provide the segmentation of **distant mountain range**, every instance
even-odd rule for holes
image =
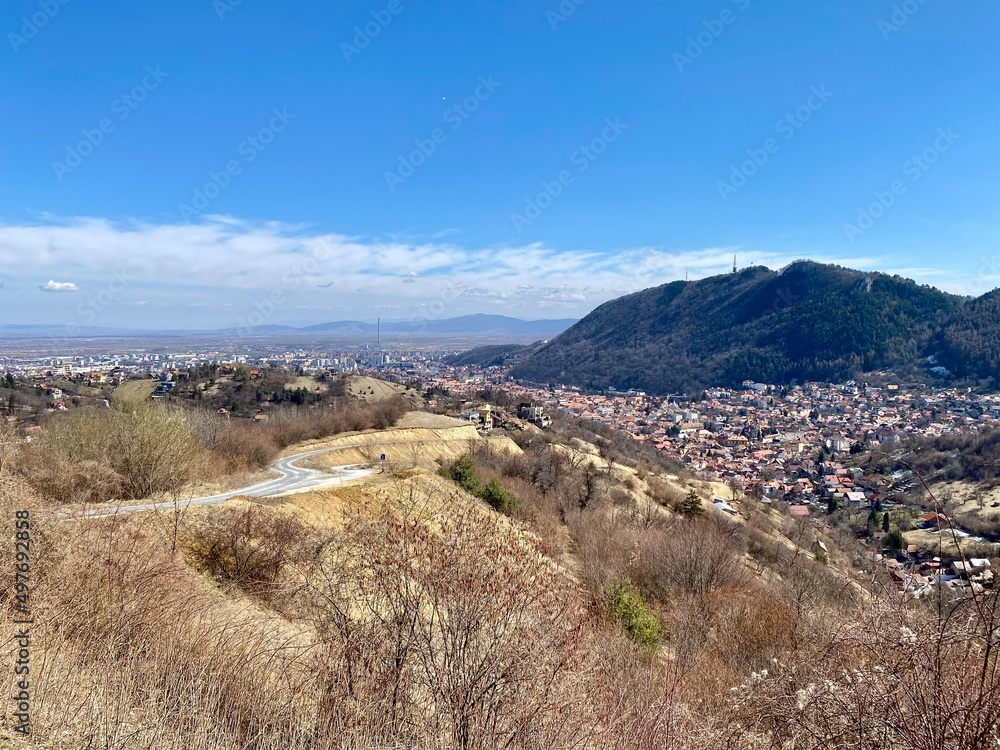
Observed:
[[[463,335],[477,334],[535,336],[543,337],[556,335],[564,331],[578,321],[572,319],[527,321],[500,315],[475,314],[449,319],[418,321],[383,321],[382,326],[383,334]],[[325,333],[366,334],[375,334],[377,327],[375,323],[365,323],[354,321],[344,321],[311,326],[297,330],[308,333],[321,332]]]
[[[143,330],[107,327],[80,327],[0,324],[0,338],[13,339],[136,338],[187,336],[238,336],[242,337],[263,336],[315,336],[345,338],[376,338],[378,327],[376,322],[338,321],[303,327],[276,325],[265,325],[249,328],[235,328],[215,330]],[[432,337],[448,337],[471,336],[548,338],[563,332],[577,321],[573,319],[528,321],[500,315],[475,314],[460,317],[434,320],[402,321],[383,320],[381,327],[383,336]]]
[[[802,261],[777,272],[761,266],[693,282],[678,281],[607,302],[549,343],[521,353],[513,376],[534,382],[571,384],[588,388],[638,388],[654,393],[692,393],[711,386],[736,385],[747,379],[779,384],[810,380],[841,381],[865,372],[893,369],[896,377],[927,377],[933,366],[935,376],[952,377],[990,387],[1000,386],[1000,289],[977,299],[955,296],[900,277]]]

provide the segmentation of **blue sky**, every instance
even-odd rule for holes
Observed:
[[[0,58],[0,322],[215,328],[253,319],[274,323],[491,312],[530,318],[579,316],[620,294],[690,275],[694,279],[726,270],[737,252],[741,263],[779,266],[803,257],[904,274],[955,292],[979,294],[1000,284],[998,89],[1000,8],[988,0],[863,1],[713,0],[666,3],[648,0],[452,1],[397,0],[277,3],[260,0],[178,0],[168,4],[39,0],[6,4]]]

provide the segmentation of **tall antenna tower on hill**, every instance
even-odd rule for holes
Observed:
[[[737,256],[735,253],[734,256],[733,273],[734,275],[738,273],[737,260]]]

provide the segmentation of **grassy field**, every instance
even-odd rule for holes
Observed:
[[[309,391],[319,393],[326,390],[326,386],[312,377],[302,376],[298,376],[284,386],[285,390],[294,390],[303,388]]]
[[[143,400],[150,397],[154,391],[157,383],[153,380],[131,380],[123,383],[116,388],[113,395],[117,398],[133,400]]]
[[[350,396],[365,402],[375,402],[394,398],[398,396],[413,396],[417,394],[404,386],[364,376],[353,376],[349,378],[348,391]]]

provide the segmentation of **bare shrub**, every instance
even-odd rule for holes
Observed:
[[[582,566],[581,576],[593,593],[603,592],[617,580],[632,579],[648,596],[649,590],[642,586],[643,572],[635,567],[635,552],[641,540],[640,532],[635,528],[618,523],[608,514],[592,509],[588,511],[575,511],[567,516],[566,520],[574,545],[574,550]]]
[[[107,501],[122,497],[140,499],[158,492],[170,492],[178,489],[191,478],[200,449],[183,415],[154,403],[138,402],[116,402],[111,410],[86,410],[52,421],[42,439],[32,444],[23,466],[29,479],[45,495],[67,502]]]
[[[545,514],[544,501],[539,491],[528,481],[518,477],[503,476],[503,485],[517,500],[511,510],[510,515],[520,520],[530,521],[533,527],[538,531],[544,524],[541,517]]]
[[[319,699],[308,643],[291,641],[278,623],[251,617],[211,593],[155,538],[148,536],[139,521],[105,520],[60,526],[49,547],[52,569],[34,598],[36,623],[33,629],[33,725],[39,739],[47,738],[63,747],[96,748],[153,747],[277,750],[314,748],[322,733],[316,709]]]
[[[683,501],[686,496],[684,492],[664,481],[656,477],[649,477],[648,482],[650,496],[653,501],[662,506],[668,508],[672,508]]]
[[[321,436],[321,430],[317,429],[320,420],[310,418],[309,410],[290,408],[286,408],[273,411],[264,429],[272,441],[282,448],[316,438]]]
[[[323,678],[329,698],[328,709],[339,719],[342,731],[376,731],[369,722],[376,716],[381,739],[387,744],[410,736],[415,726],[426,731],[424,742],[459,748],[529,747],[569,747],[580,739],[585,721],[572,707],[583,698],[574,675],[585,656],[582,606],[569,580],[551,567],[511,524],[470,504],[457,506],[453,515],[436,519],[434,529],[417,517],[387,513],[374,522],[354,518],[342,535],[330,541],[324,562],[312,575],[318,625],[331,653],[331,665]]]
[[[928,618],[925,612],[912,612],[890,592],[873,600],[867,616],[848,625],[825,645],[804,658],[782,660],[780,669],[743,685],[731,707],[734,719],[727,747],[861,748],[909,748],[920,750],[994,747],[1000,734],[1000,680],[995,646],[996,596],[969,598]]]
[[[274,593],[273,588],[280,579],[287,565],[302,560],[305,555],[306,528],[294,518],[251,505],[244,508],[229,508],[214,510],[190,523],[184,534],[184,549],[198,568],[207,572],[218,580],[235,585],[250,593],[265,596]]]
[[[395,425],[409,410],[409,404],[401,397],[378,402],[373,406],[373,427],[376,429],[387,429]]]
[[[798,554],[777,568],[780,572],[783,585],[781,589],[782,599],[794,612],[798,622],[797,639],[809,638],[823,631],[827,622],[832,619],[836,621],[853,615],[859,603],[858,590],[852,581],[835,570],[821,564],[805,554]]]
[[[176,492],[190,480],[266,468],[290,445],[351,430],[380,429],[393,425],[409,408],[403,399],[370,404],[351,405],[338,409],[324,410],[289,407],[273,410],[266,423],[224,419],[213,413],[166,408],[159,403],[142,401],[115,401],[110,409],[82,411],[52,419],[42,439],[33,444],[19,461],[22,470],[39,492],[63,502],[104,502],[122,498],[139,499],[159,494]]]
[[[529,456],[522,454],[504,454],[499,470],[505,477],[515,477],[530,483],[532,476],[533,464],[532,460]]]
[[[14,422],[5,418],[0,418],[0,476],[10,473],[16,465],[20,457],[22,444]]]
[[[226,459],[231,470],[248,469],[261,469],[270,465],[277,457],[281,449],[279,443],[272,432],[255,424],[237,424],[221,432],[215,441],[214,451]]]
[[[199,448],[183,415],[179,412],[165,409],[156,404],[142,402],[116,405],[110,412],[112,424],[108,457],[110,463],[123,478],[123,489],[127,497],[134,499],[145,498],[157,492],[170,492],[178,489],[189,480]]]
[[[714,590],[705,596],[705,621],[711,628],[710,650],[726,667],[744,675],[769,669],[775,660],[792,650],[797,624],[797,614],[779,595],[756,588],[748,587],[737,588],[729,587]]]
[[[718,732],[709,718],[697,715],[682,703],[680,673],[674,666],[664,660],[649,657],[649,652],[628,642],[616,635],[605,635],[595,647],[598,660],[593,683],[593,708],[598,725],[603,727],[598,746],[610,748],[633,748],[637,750],[700,750],[710,746]]]
[[[616,508],[630,509],[636,507],[636,502],[634,498],[629,492],[622,488],[614,487],[609,492],[609,499]]]
[[[745,547],[741,531],[736,525],[710,518],[678,519],[668,526],[651,528],[641,539],[639,553],[639,569],[633,580],[660,601],[666,601],[675,593],[703,595],[714,589],[739,584],[745,580],[746,572],[742,558]]]
[[[773,530],[769,527],[766,519],[752,514],[746,528],[746,536],[749,554],[759,564],[761,572],[768,566],[775,566],[790,561],[794,553],[788,547],[787,541],[772,533]]]
[[[85,460],[74,463],[59,453],[49,453],[33,445],[32,450],[26,451],[20,467],[36,491],[43,496],[61,503],[71,504],[105,502],[121,498],[124,494],[124,480],[113,468],[103,461]]]

